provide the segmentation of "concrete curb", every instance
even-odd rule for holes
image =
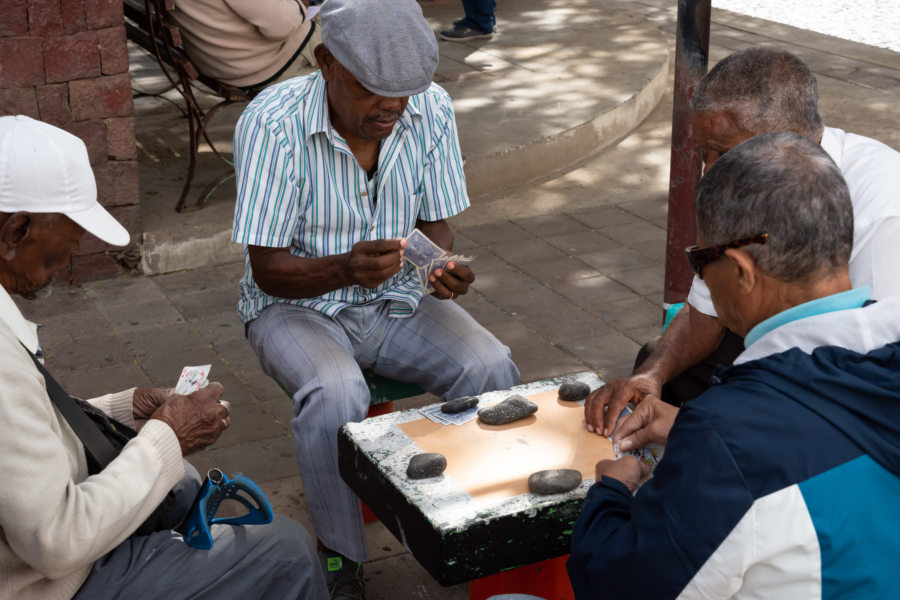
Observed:
[[[643,121],[657,105],[666,91],[669,65],[669,58],[667,53],[665,58],[647,84],[620,105],[566,131],[493,154],[468,160],[465,169],[469,194],[474,197],[495,192],[558,172],[606,148],[622,139]],[[522,173],[528,173],[529,177],[523,178]]]

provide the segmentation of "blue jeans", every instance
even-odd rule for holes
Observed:
[[[475,28],[487,33],[493,32],[496,22],[494,14],[496,10],[496,4],[495,0],[462,0],[465,16],[470,25]]]

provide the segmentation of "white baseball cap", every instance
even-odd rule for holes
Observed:
[[[33,213],[62,213],[95,236],[114,246],[126,246],[130,239],[129,232],[97,202],[97,190],[86,147],[81,139],[56,127],[22,115],[0,117],[0,213],[12,213],[23,211]]]

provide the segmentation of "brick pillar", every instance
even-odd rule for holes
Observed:
[[[62,128],[81,138],[86,144],[97,182],[99,200],[132,234],[132,243],[127,249],[113,248],[86,234],[69,268],[59,278],[76,285],[88,280],[116,276],[124,267],[133,268],[139,261],[141,226],[139,207],[138,169],[134,127],[134,112],[129,74],[122,0],[0,0],[0,102],[0,115],[24,114]]]

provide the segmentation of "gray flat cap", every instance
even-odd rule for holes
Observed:
[[[424,18],[422,11],[416,0],[326,0],[321,8],[322,36],[324,44],[340,63],[356,77],[359,82],[373,93],[388,97],[402,97],[421,93],[430,86],[438,61],[438,47],[434,33]]]

